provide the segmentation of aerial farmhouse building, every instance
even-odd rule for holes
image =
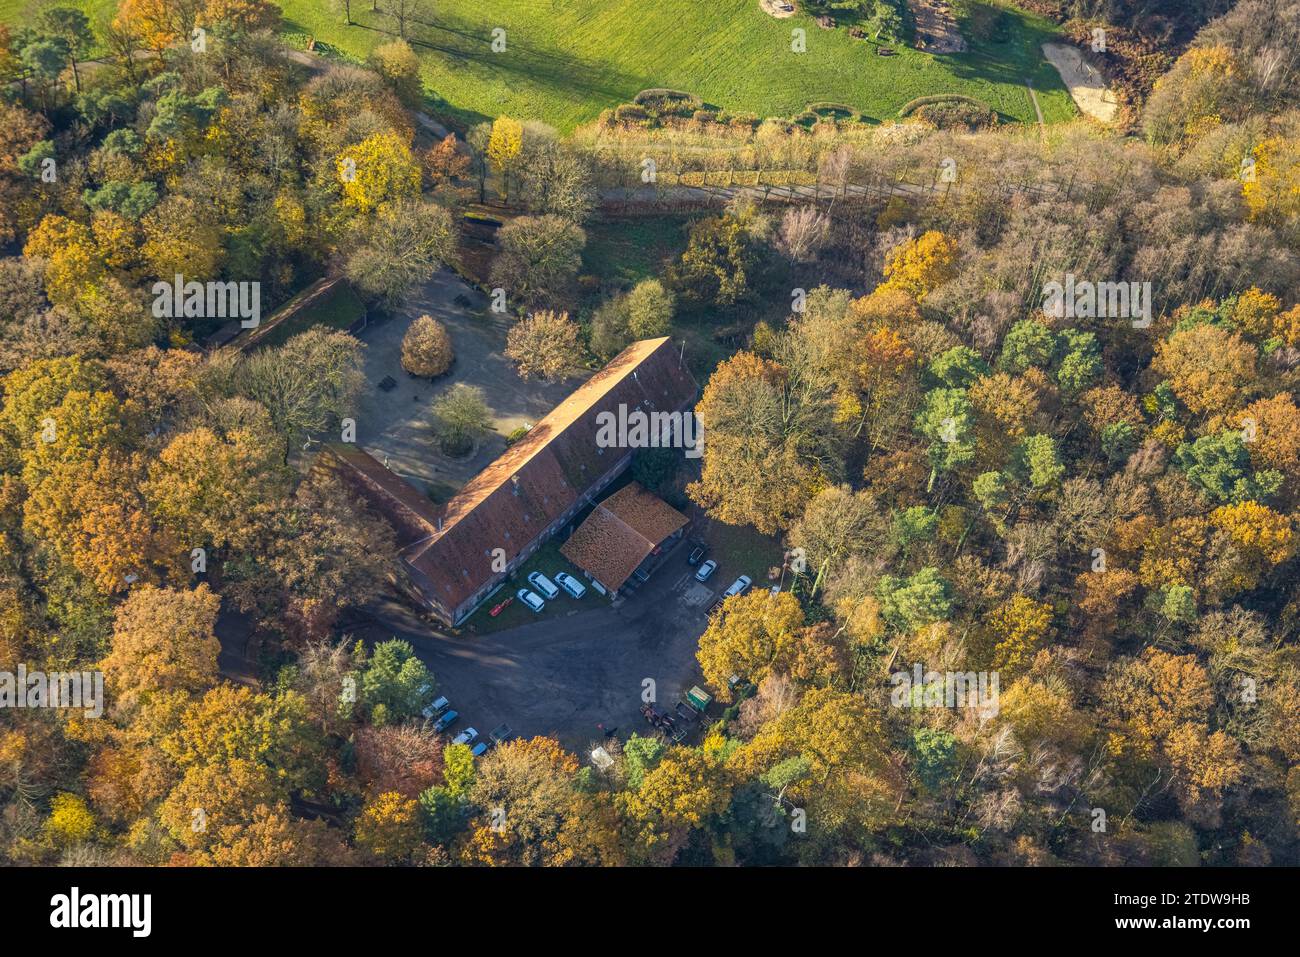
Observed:
[[[333,469],[393,526],[398,538],[399,588],[445,623],[457,626],[504,583],[507,577],[552,536],[563,529],[629,466],[634,448],[597,441],[600,423],[638,409],[646,414],[687,412],[697,399],[698,387],[669,338],[634,342],[556,407],[443,505],[438,505],[355,445],[331,445],[322,453],[322,464]],[[649,526],[651,535],[673,523],[661,519]],[[638,551],[639,541],[623,546],[625,556]]]
[[[644,576],[660,554],[671,548],[682,536],[690,520],[636,482],[631,482],[601,502],[561,547],[561,553],[610,595],[616,594],[634,575]]]

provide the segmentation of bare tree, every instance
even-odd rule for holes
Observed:
[[[331,7],[344,13],[345,21],[345,25],[353,25],[351,14],[351,4],[352,0],[331,0]]]
[[[396,23],[399,37],[406,39],[408,23],[413,20],[417,20],[428,15],[429,11],[427,0],[390,0],[388,10],[389,14]]]
[[[817,252],[825,243],[829,225],[829,218],[811,205],[788,209],[783,217],[779,230],[777,243],[780,249],[794,262],[806,262],[814,258]]]

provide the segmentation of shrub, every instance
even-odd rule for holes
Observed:
[[[904,105],[898,112],[899,117],[906,117],[922,106],[960,102],[992,112],[992,107],[983,101],[976,98],[960,94],[935,94],[915,98]]]
[[[433,410],[440,446],[444,454],[454,457],[466,456],[472,450],[475,438],[489,427],[491,420],[491,413],[482,389],[462,383],[457,383],[434,403]]]
[[[997,125],[997,113],[986,107],[968,102],[952,101],[948,102],[921,105],[914,111],[913,116],[920,121],[942,130],[962,130],[972,132],[990,128]]]

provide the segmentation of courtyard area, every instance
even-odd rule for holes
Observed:
[[[455,492],[506,449],[505,437],[518,427],[534,423],[552,409],[586,377],[581,373],[551,382],[523,381],[504,352],[509,319],[488,312],[485,296],[447,269],[441,271],[409,297],[401,309],[363,329],[358,336],[366,345],[365,366],[367,385],[356,417],[358,445],[403,478],[443,499]],[[432,405],[438,396],[456,382],[481,388],[493,414],[493,431],[482,438],[469,456],[456,460],[440,453],[433,426]],[[447,326],[456,360],[448,373],[432,381],[410,376],[400,368],[401,342],[410,324],[425,313]]]

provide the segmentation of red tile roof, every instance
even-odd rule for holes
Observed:
[[[633,481],[601,502],[591,514],[560,549],[563,555],[611,590],[617,590],[661,543],[688,522],[687,518],[637,483]]]
[[[333,468],[339,475],[379,511],[395,530],[399,547],[404,547],[427,537],[435,531],[441,510],[413,486],[355,445],[336,443],[326,445],[322,457],[326,465]]]
[[[509,563],[578,502],[589,489],[613,471],[627,450],[598,448],[596,415],[625,404],[629,410],[640,406],[650,411],[678,411],[693,406],[698,387],[668,337],[633,343],[562,402],[448,502],[441,512],[442,527],[404,549],[403,556],[441,603],[454,610],[500,574],[493,569],[493,549],[501,548]]]

